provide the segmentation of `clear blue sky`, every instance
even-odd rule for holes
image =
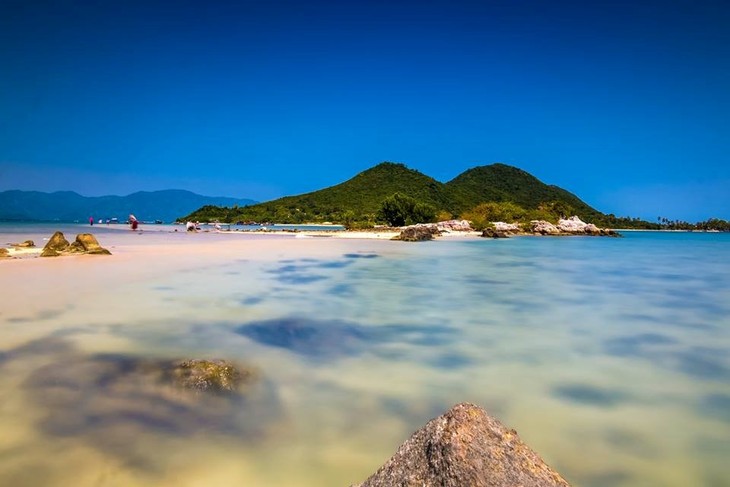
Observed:
[[[73,190],[85,195],[126,194],[139,190],[182,188],[208,195],[223,195],[263,200],[332,186],[384,160],[398,161],[445,182],[471,167],[499,161],[520,167],[546,182],[566,188],[603,212],[657,219],[657,215],[694,221],[711,217],[730,218],[730,2],[724,1],[416,1],[156,1],[108,0],[88,1],[0,0],[0,189]]]

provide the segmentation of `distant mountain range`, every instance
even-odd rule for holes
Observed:
[[[68,222],[77,221],[86,222],[92,216],[95,220],[117,218],[121,221],[126,221],[130,213],[142,221],[162,220],[164,222],[172,222],[179,216],[206,205],[218,205],[231,207],[255,204],[255,200],[204,196],[183,190],[142,191],[125,196],[112,196],[86,197],[70,191],[64,191],[49,193],[33,191],[12,190],[0,192],[0,221],[61,221]]]
[[[340,184],[313,192],[295,196],[290,196],[241,208],[227,208],[212,206],[204,207],[181,219],[233,221],[246,220],[292,223],[326,221],[341,222],[349,220],[360,221],[372,221],[384,199],[398,192],[436,209],[457,216],[484,202],[511,202],[527,209],[536,209],[544,204],[560,204],[587,221],[605,221],[607,216],[587,204],[573,194],[559,187],[545,184],[521,169],[500,163],[476,167],[468,170],[446,183],[439,182],[433,178],[399,163],[383,162]]]

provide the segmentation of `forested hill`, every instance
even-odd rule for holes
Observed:
[[[65,191],[49,193],[33,191],[12,190],[0,192],[0,221],[87,221],[89,217],[105,219],[117,218],[121,221],[126,221],[130,213],[144,221],[161,220],[165,222],[172,222],[182,214],[188,213],[205,205],[245,206],[256,202],[252,200],[223,197],[209,197],[182,190],[166,190],[147,192],[138,192],[125,196],[112,196],[86,197],[70,191]]]
[[[378,211],[385,199],[399,193],[434,209],[434,215],[459,217],[481,203],[490,202],[510,202],[528,210],[535,210],[548,206],[592,220],[606,216],[586,204],[573,194],[556,186],[546,185],[528,173],[517,168],[502,164],[477,167],[463,173],[447,183],[440,182],[420,172],[398,163],[383,162],[340,184],[313,192],[295,196],[290,196],[242,208],[228,208],[217,206],[207,206],[180,218],[204,221],[271,221],[281,223],[321,222],[326,221],[345,223],[355,221],[375,223],[378,218]]]
[[[588,205],[575,195],[557,186],[545,184],[529,173],[518,168],[500,163],[490,165],[475,167],[464,172],[445,184],[448,189],[458,194],[461,199],[461,208],[465,210],[485,202],[511,202],[527,209],[537,209],[540,205],[550,202],[566,205],[566,209],[572,209],[574,213],[591,221],[606,215]]]

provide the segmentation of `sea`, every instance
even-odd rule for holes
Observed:
[[[622,238],[574,237],[519,237],[507,239],[447,239],[418,243],[318,238],[291,241],[294,251],[263,259],[250,255],[191,258],[178,267],[113,281],[113,272],[99,278],[100,285],[74,289],[72,269],[68,271],[69,285],[45,291],[24,311],[5,303],[0,315],[0,484],[18,486],[150,485],[349,486],[375,472],[414,431],[458,402],[477,403],[517,433],[573,485],[589,487],[730,486],[730,234],[625,231]],[[159,361],[181,358],[223,358],[251,371],[242,396],[183,396],[152,381]],[[0,225],[0,243],[35,237],[39,246],[54,225]],[[133,239],[170,239],[171,227],[140,235],[130,232],[116,246]],[[31,292],[45,280],[41,271],[29,282],[16,283]],[[234,235],[226,238],[297,239],[291,236]],[[119,231],[95,225],[93,230],[102,243],[107,232]],[[19,268],[0,261],[0,274]],[[68,226],[65,232],[88,231],[88,226]],[[317,252],[295,252],[299,245]]]

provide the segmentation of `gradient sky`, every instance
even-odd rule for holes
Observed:
[[[695,221],[712,217],[730,219],[730,2],[724,1],[413,1],[129,1],[0,0],[0,189],[73,190],[85,195],[126,194],[139,190],[182,188],[200,193],[266,200],[335,185],[384,160],[401,162],[444,182],[473,166],[499,162],[518,166],[546,182],[568,189],[601,211],[655,220],[659,216]]]

